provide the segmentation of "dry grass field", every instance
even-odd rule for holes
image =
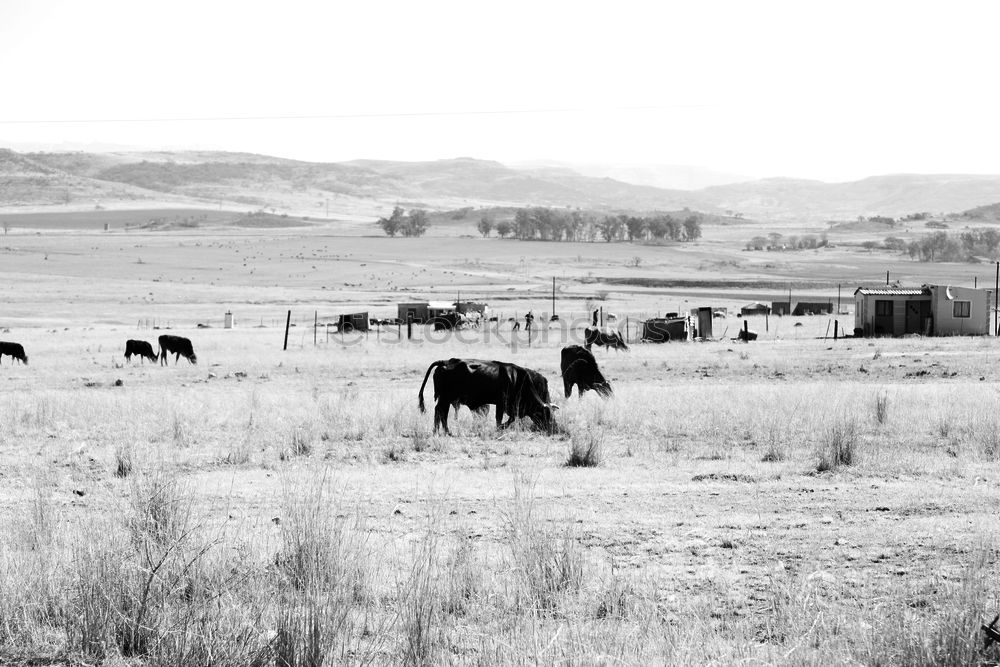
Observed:
[[[774,318],[761,341],[633,346],[628,353],[596,351],[616,396],[563,399],[558,363],[563,338],[556,333],[511,347],[506,332],[396,343],[393,332],[313,341],[305,322],[362,305],[390,316],[392,302],[459,288],[511,312],[545,308],[550,276],[566,277],[559,308],[580,312],[597,302],[623,315],[712,302],[734,306],[758,297],[731,287],[687,292],[614,288],[599,302],[586,278],[586,256],[621,268],[627,255],[642,253],[652,275],[692,275],[712,252],[711,239],[695,249],[517,243],[442,239],[352,239],[286,230],[263,233],[13,233],[1,241],[2,339],[23,343],[31,365],[0,364],[0,663],[283,665],[356,664],[994,664],[1000,653],[984,647],[978,625],[998,613],[996,507],[1000,494],[1000,348],[994,338],[823,341],[827,318]],[[493,429],[493,421],[461,409],[450,437],[432,434],[433,416],[417,410],[417,391],[429,362],[454,356],[510,360],[544,373],[559,411],[557,434]],[[150,318],[193,340],[199,364],[126,364],[121,356],[127,337],[154,341],[160,331],[135,327]],[[859,265],[846,251],[815,270],[850,281]],[[290,307],[298,322],[283,353],[280,320]],[[973,268],[935,265],[932,270],[958,283]],[[237,312],[237,329],[220,328],[227,307]],[[735,335],[737,319],[718,326]]]

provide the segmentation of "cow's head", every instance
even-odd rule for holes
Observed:
[[[559,407],[550,401],[547,379],[538,373],[527,369],[519,369],[524,375],[522,381],[518,411],[531,419],[535,427],[550,434],[554,432],[557,426],[555,414]]]
[[[192,353],[189,358],[190,362],[193,364],[197,364],[197,358],[196,354],[192,352]]]

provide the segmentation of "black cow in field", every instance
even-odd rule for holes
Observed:
[[[605,398],[610,397],[613,393],[611,386],[600,371],[592,353],[584,347],[577,345],[572,345],[563,348],[561,355],[561,369],[566,399],[571,396],[572,389],[575,384],[580,398],[588,390],[596,391],[600,396]]]
[[[18,360],[26,365],[28,364],[28,358],[22,345],[17,343],[0,341],[0,359],[1,361],[4,354]]]
[[[485,413],[488,405],[496,405],[496,423],[498,429],[508,428],[517,418],[529,417],[536,427],[551,432],[555,426],[554,411],[557,407],[550,404],[547,379],[537,372],[514,364],[503,362],[453,358],[434,362],[428,368],[419,392],[419,407],[422,413],[426,410],[422,393],[429,377],[433,370],[434,396],[437,401],[435,408],[434,432],[442,426],[446,434],[450,434],[447,423],[449,410],[452,406],[466,405],[475,412]],[[508,416],[507,423],[502,423],[505,412]]]
[[[161,335],[158,339],[160,354],[159,358],[162,365],[166,365],[170,353],[175,353],[175,365],[178,361],[182,355],[192,364],[197,364],[197,359],[191,342],[188,338],[171,335]]]
[[[126,347],[124,355],[127,361],[131,362],[132,356],[139,356],[141,360],[148,358],[151,362],[155,363],[158,359],[157,355],[154,351],[150,343],[146,341],[129,339],[126,343]]]
[[[616,349],[625,350],[629,349],[620,332],[616,331],[602,331],[598,328],[592,326],[585,329],[585,346],[589,351],[593,345],[604,346]]]

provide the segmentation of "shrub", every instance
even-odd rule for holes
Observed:
[[[821,436],[819,458],[816,468],[818,472],[830,471],[835,470],[842,466],[849,466],[854,463],[858,436],[857,427],[854,421],[849,420],[837,421],[828,425]]]
[[[578,430],[571,432],[571,437],[569,455],[565,463],[566,467],[595,467],[599,465],[602,457],[602,442],[604,435],[602,431],[592,429]]]

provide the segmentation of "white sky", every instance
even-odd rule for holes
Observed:
[[[573,2],[377,1],[276,2],[47,0],[0,0],[0,145],[83,143],[249,151],[302,159],[332,161],[365,158],[417,160],[467,156],[511,162],[538,159],[591,162],[701,165],[756,176],[778,175],[845,180],[886,172],[1000,173],[1000,86],[997,81],[999,4],[991,2],[767,2],[751,1]]]

